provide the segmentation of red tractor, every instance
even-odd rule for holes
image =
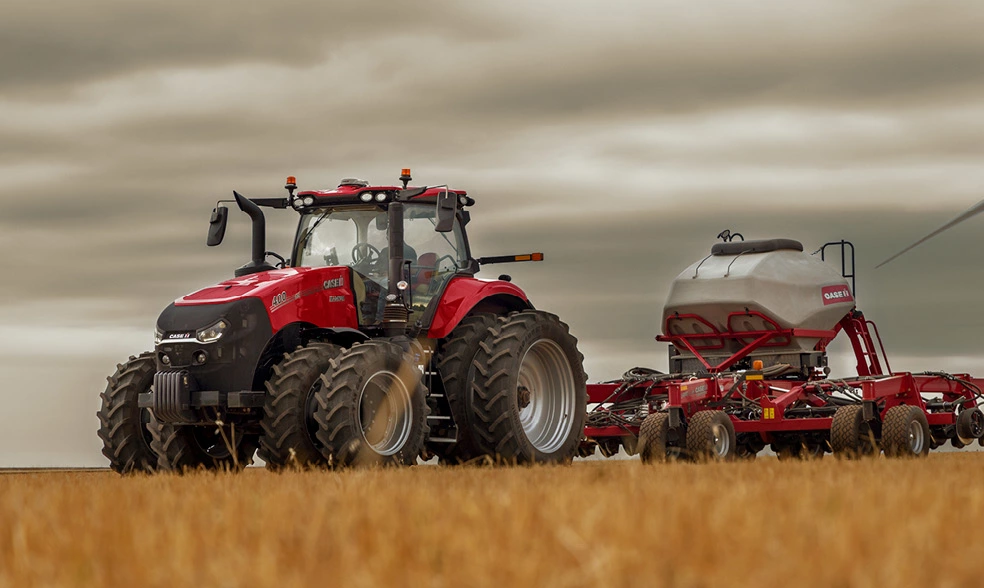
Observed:
[[[247,199],[234,191],[235,202],[252,220],[252,260],[235,271],[235,278],[179,298],[162,312],[157,322],[154,350],[129,359],[109,379],[98,414],[104,454],[116,472],[198,469],[237,469],[249,464],[255,451],[272,468],[416,463],[418,456],[438,455],[442,462],[457,463],[485,456],[518,463],[570,462],[582,440],[586,405],[586,380],[576,340],[558,317],[535,309],[524,292],[503,275],[494,281],[475,278],[482,264],[542,260],[542,254],[472,258],[465,230],[474,200],[463,191],[440,187],[409,187],[410,170],[404,169],[400,186],[371,186],[363,180],[345,179],[335,190],[298,191],[294,177],[287,178],[287,198]],[[289,260],[265,249],[265,219],[260,207],[295,210],[300,218]],[[223,240],[229,210],[219,202],[213,210],[207,244],[214,247]]]

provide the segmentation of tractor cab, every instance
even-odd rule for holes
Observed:
[[[372,330],[380,326],[395,336],[402,325],[415,324],[423,318],[428,308],[440,295],[451,278],[458,274],[474,275],[479,265],[471,260],[464,228],[470,216],[463,208],[475,203],[464,191],[440,187],[407,188],[411,171],[405,168],[400,178],[404,186],[372,186],[364,180],[344,178],[334,190],[295,191],[294,178],[288,178],[289,205],[301,214],[292,255],[293,267],[345,266],[351,269],[353,294],[355,298],[360,329]]]
[[[345,266],[351,269],[353,289],[361,328],[381,325],[386,293],[389,289],[390,227],[387,203],[357,204],[334,203],[327,199],[302,210],[292,257],[294,267],[318,267]],[[453,276],[470,270],[469,254],[463,226],[459,218],[455,218],[451,230],[447,232],[434,231],[438,221],[435,203],[423,201],[410,201],[403,206],[403,268],[398,283],[403,281],[411,312],[411,322],[420,319],[431,302]]]

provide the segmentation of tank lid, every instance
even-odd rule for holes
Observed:
[[[771,239],[767,240],[760,240],[729,242],[717,243],[711,247],[711,255],[720,255],[718,256],[769,252],[780,250],[788,250],[803,251],[803,246],[800,242],[790,239]]]

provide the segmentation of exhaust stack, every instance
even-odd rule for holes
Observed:
[[[265,218],[260,208],[253,202],[234,191],[234,197],[240,209],[252,219],[252,258],[250,262],[235,270],[235,276],[239,277],[250,274],[275,269],[272,265],[265,263]]]

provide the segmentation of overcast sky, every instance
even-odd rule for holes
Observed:
[[[235,189],[248,196],[281,196],[284,177],[295,174],[302,189],[331,188],[344,176],[394,184],[401,167],[411,167],[417,184],[450,183],[476,197],[470,233],[477,256],[543,250],[547,262],[508,268],[538,307],[560,313],[580,339],[591,381],[612,378],[636,364],[666,367],[665,346],[653,342],[668,284],[685,266],[706,255],[718,231],[729,228],[752,238],[795,237],[811,251],[828,240],[849,239],[857,246],[859,306],[879,325],[895,369],[984,371],[981,246],[984,217],[967,222],[875,272],[876,264],[984,197],[984,5],[978,2],[569,2],[258,2],[22,0],[4,8],[0,26],[0,241],[4,256],[0,312],[0,465],[104,465],[96,435],[98,395],[117,362],[150,347],[155,316],[175,297],[226,278],[249,257],[247,218],[234,212],[226,243],[213,250],[203,246],[209,211]],[[296,219],[294,212],[269,212],[269,247],[286,253]],[[843,375],[853,364],[838,360]]]

